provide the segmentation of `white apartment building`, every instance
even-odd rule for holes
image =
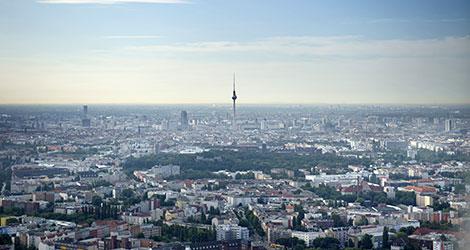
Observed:
[[[313,241],[317,238],[322,237],[326,237],[325,233],[321,231],[317,232],[310,232],[296,231],[292,231],[291,236],[293,239],[294,237],[304,241],[307,247],[309,247],[313,245]]]
[[[245,240],[249,240],[249,232],[248,228],[239,226],[237,225],[229,224],[225,224],[223,225],[218,225],[216,228],[216,235],[217,241],[221,241],[236,240],[240,239]]]

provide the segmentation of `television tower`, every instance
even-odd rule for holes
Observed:
[[[237,97],[235,87],[235,72],[233,75],[233,93],[232,97],[233,103],[233,119],[232,124],[234,129],[236,129],[236,101]]]

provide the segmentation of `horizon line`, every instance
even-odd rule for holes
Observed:
[[[368,106],[380,105],[387,106],[387,105],[394,106],[466,106],[470,105],[470,102],[442,103],[405,103],[383,102],[384,103],[376,102],[363,102],[365,103],[355,102],[342,103],[336,102],[297,102],[299,103],[291,102],[282,102],[278,103],[272,102],[247,102],[243,103],[237,103],[237,105],[245,106],[246,105],[257,105],[261,106],[280,105],[280,106],[287,105],[311,106],[332,105],[353,106],[357,105]],[[104,102],[93,102],[71,103],[52,103],[37,103],[24,102],[20,103],[0,103],[0,106],[54,106],[61,105],[65,106],[86,105],[94,105],[99,106],[108,105],[112,106],[113,105],[120,106],[125,105],[146,106],[177,105],[187,105],[191,106],[202,105],[223,105],[231,106],[233,103],[217,102],[201,102],[183,103],[185,102],[177,103],[151,103],[125,102],[121,103],[117,102],[112,102],[108,103]]]

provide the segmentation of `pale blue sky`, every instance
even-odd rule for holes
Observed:
[[[217,103],[230,102],[232,72],[237,72],[239,101],[247,103],[470,103],[470,1],[438,1],[426,0],[382,1],[258,0],[219,1],[211,0],[48,0],[0,0],[0,103]]]

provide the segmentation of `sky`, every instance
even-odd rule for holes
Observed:
[[[238,102],[250,104],[288,103],[307,104],[333,103],[338,104],[388,104],[470,104],[470,1],[444,0],[342,0],[68,0],[0,0],[0,104],[74,104],[113,103],[152,104],[231,103],[232,77],[236,74]]]

